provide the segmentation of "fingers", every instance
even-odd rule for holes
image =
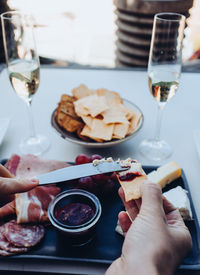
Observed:
[[[0,219],[6,216],[10,215],[15,214],[15,201],[13,201],[0,208]]]
[[[134,200],[127,202],[125,201],[125,197],[124,192],[122,188],[119,188],[118,192],[120,197],[121,197],[122,200],[126,210],[128,213],[132,221],[133,220],[134,220],[138,214],[139,212],[139,210],[135,201]],[[139,204],[139,200],[137,200],[138,202]]]
[[[130,227],[132,223],[132,222],[129,217],[127,213],[125,211],[121,211],[118,216],[119,222],[121,227],[124,234],[126,234]]]
[[[136,199],[135,202],[139,210],[140,210],[142,202],[142,200],[140,199]]]
[[[6,195],[9,200],[12,199],[12,196],[7,196],[9,195],[17,193],[29,191],[30,190],[38,185],[38,180],[32,179],[34,180],[19,179],[13,178],[13,176],[9,171],[9,170],[4,167],[4,166],[0,164],[0,196],[2,196]]]
[[[0,177],[0,196],[5,195],[7,195],[6,196],[11,194],[25,192],[30,190],[38,185],[38,180],[31,180],[23,179],[17,178],[19,179],[13,178],[4,178]]]
[[[167,214],[177,209],[172,205],[172,203],[168,201],[164,195],[162,196],[163,202],[163,206],[165,214]]]
[[[166,220],[169,225],[185,225],[182,217],[178,209],[176,209],[172,211],[167,214],[166,215]]]
[[[173,224],[178,222],[182,224],[184,224],[183,218],[182,217],[178,209],[172,205],[172,203],[167,200],[165,196],[163,196],[163,205],[164,211],[166,215],[168,224]]]
[[[157,184],[145,181],[141,186],[142,200],[141,208],[142,212],[144,210],[149,212],[150,211],[152,212],[150,213],[155,213],[155,215],[159,214],[159,213],[163,215],[164,214],[163,207],[163,202],[161,189],[159,185]]]
[[[13,176],[8,169],[6,169],[1,163],[0,165],[0,177],[10,178],[14,177]]]
[[[121,198],[124,205],[126,204],[125,199],[125,195],[123,190],[121,186],[118,191],[118,193],[120,197]]]
[[[183,220],[180,213],[178,209],[172,205],[172,203],[168,201],[164,195],[162,196],[163,198],[163,208],[167,218],[167,222],[170,224],[176,223],[178,222],[182,222],[183,224]]]

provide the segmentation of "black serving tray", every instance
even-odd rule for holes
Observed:
[[[118,213],[123,209],[123,205],[117,193],[117,187],[116,191],[108,198],[101,199],[102,207],[102,215],[98,224],[95,238],[88,244],[83,246],[75,247],[70,246],[65,240],[65,238],[58,233],[52,226],[47,227],[45,236],[40,244],[24,254],[9,257],[9,261],[14,261],[26,259],[39,259],[44,262],[54,260],[68,262],[91,263],[96,263],[109,264],[121,255],[121,250],[124,238],[122,236],[115,232],[115,229],[118,217]],[[190,254],[183,261],[179,268],[181,269],[200,270],[200,231],[188,184],[183,170],[181,177],[165,187],[163,191],[164,192],[177,186],[180,186],[187,190],[191,206],[193,216],[193,220],[187,222],[186,224],[190,231],[193,242],[193,248]],[[152,166],[144,166],[143,168],[147,174],[153,170],[154,170],[158,167]],[[6,257],[0,257],[0,261],[4,261]],[[4,164],[5,160],[0,162]],[[63,185],[63,190],[66,189]]]

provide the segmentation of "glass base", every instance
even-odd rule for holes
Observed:
[[[150,160],[159,161],[161,161],[167,158],[172,154],[172,150],[170,145],[166,142],[163,140],[159,140],[147,139],[143,141],[142,141],[140,145],[139,146],[139,150],[141,154]]]
[[[30,137],[25,139],[21,142],[19,146],[20,148],[21,153],[26,154],[32,154],[37,156],[40,155],[45,152],[49,148],[50,144],[50,143],[47,137],[41,135],[37,135],[34,137]]]

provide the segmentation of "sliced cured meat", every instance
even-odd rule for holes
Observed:
[[[8,162],[11,165],[6,165],[6,167],[10,172],[18,177],[21,177],[29,179],[34,177],[35,176],[49,172],[55,170],[63,168],[67,166],[69,166],[70,165],[66,163],[61,161],[51,160],[46,160],[30,154],[29,154],[21,156],[15,155],[14,154]]]
[[[14,220],[11,221],[5,224],[5,229],[3,233],[3,234],[8,241],[12,244],[17,247],[26,247],[26,248],[34,246],[39,243],[44,236],[45,232],[44,226],[40,225],[32,225],[22,224],[24,225],[19,224]]]
[[[5,225],[1,225],[3,226],[0,226],[0,255],[6,256],[10,255],[19,254],[17,253],[27,252],[28,250],[28,248],[24,247],[17,247],[12,244],[8,241],[4,235],[5,227]]]
[[[54,197],[60,192],[60,188],[59,188],[55,186],[40,186],[30,191],[25,193],[17,194],[15,197],[16,212],[17,216],[17,222],[19,223],[36,222],[44,222],[48,220],[48,216],[47,211],[49,204]]]
[[[16,172],[18,165],[20,161],[20,156],[16,155],[13,155],[8,161],[5,165],[5,167],[12,173],[10,174],[16,175]]]
[[[3,256],[11,256],[16,254],[9,252],[5,250],[0,249],[0,255]]]
[[[33,222],[37,223],[40,222],[44,222],[48,220],[47,210],[49,204],[54,197],[60,192],[60,188],[50,185],[52,186],[46,186],[38,187],[28,192],[24,193],[17,194],[15,197],[15,201],[8,204],[0,208],[0,219],[8,215],[16,213],[17,215],[17,223],[24,223]],[[33,155],[28,154],[23,156],[13,155],[8,161],[5,166],[11,173],[17,177],[27,178],[29,179],[35,176],[68,166],[70,165],[62,161],[50,160],[45,160],[40,158]]]

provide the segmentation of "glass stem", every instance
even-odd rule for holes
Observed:
[[[161,124],[163,113],[163,111],[165,104],[158,104],[157,117],[156,127],[155,138],[156,141],[160,141],[160,134],[161,128]]]
[[[27,103],[27,105],[29,121],[29,127],[30,137],[32,138],[36,137],[36,133],[33,119],[31,104],[31,102],[33,101],[29,100],[25,102]]]

